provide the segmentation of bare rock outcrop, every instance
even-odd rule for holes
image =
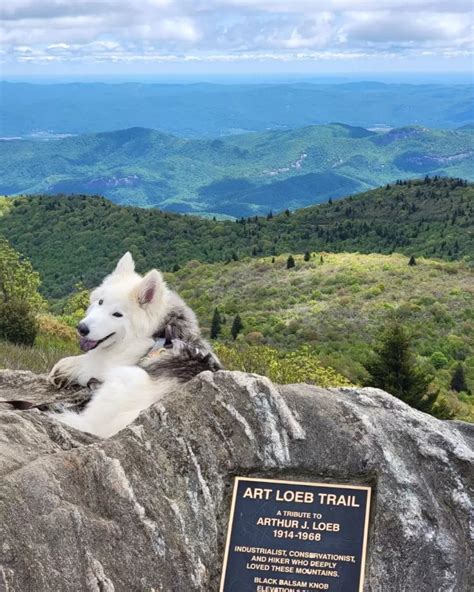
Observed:
[[[171,396],[141,414],[135,423],[107,441],[72,430],[44,416],[39,410],[13,411],[1,399],[51,400],[53,394],[43,378],[26,372],[0,371],[0,590],[8,592],[215,592],[218,587],[234,475],[243,475],[300,480],[364,483],[374,486],[365,592],[465,592],[474,589],[470,529],[473,493],[474,426],[457,422],[443,422],[412,409],[381,390],[356,388],[324,389],[305,385],[275,386],[265,378],[236,372],[203,373]]]

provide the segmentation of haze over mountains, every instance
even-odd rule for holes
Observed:
[[[103,195],[120,204],[162,208],[170,211],[227,215],[236,217],[280,211],[288,207],[294,209],[355,193],[401,179],[429,174],[474,179],[474,128],[470,126],[455,130],[435,130],[417,126],[409,126],[381,132],[336,123],[290,130],[243,134],[216,139],[188,140],[149,129],[139,128],[70,137],[53,141],[13,140],[0,142],[0,193],[10,195],[24,193],[79,193]]]
[[[337,121],[356,126],[369,127],[380,125],[395,127],[415,124],[439,128],[455,128],[474,121],[474,94],[472,85],[442,84],[387,84],[379,82],[356,82],[340,84],[304,83],[276,84],[148,84],[138,83],[106,84],[102,83],[38,84],[1,82],[0,87],[1,104],[0,128],[2,136],[25,136],[40,132],[80,134],[114,130],[132,127],[146,127],[184,137],[216,137],[242,132],[294,128]]]

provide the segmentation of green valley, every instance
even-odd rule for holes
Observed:
[[[357,193],[399,179],[426,175],[447,175],[473,179],[474,134],[471,127],[445,131],[412,126],[381,132],[336,123],[282,131],[269,131],[224,137],[217,139],[185,139],[144,128],[135,128],[47,141],[18,140],[0,141],[0,193],[11,195],[27,193],[101,194],[120,204],[162,208],[169,211],[212,214],[237,217],[298,208]]]

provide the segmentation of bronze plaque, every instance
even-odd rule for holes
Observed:
[[[301,482],[241,477],[236,477],[234,487],[221,581],[220,592],[313,592],[317,590],[332,592],[363,592],[371,491],[369,486],[328,483]]]

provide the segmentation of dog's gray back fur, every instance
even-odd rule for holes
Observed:
[[[182,382],[186,382],[201,372],[207,370],[214,372],[222,368],[221,363],[212,351],[208,342],[202,338],[200,330],[196,316],[190,307],[174,292],[169,292],[168,307],[169,311],[165,316],[161,326],[157,328],[153,338],[163,340],[163,344],[166,351],[155,357],[145,357],[139,364],[153,379],[168,378],[174,378]]]

